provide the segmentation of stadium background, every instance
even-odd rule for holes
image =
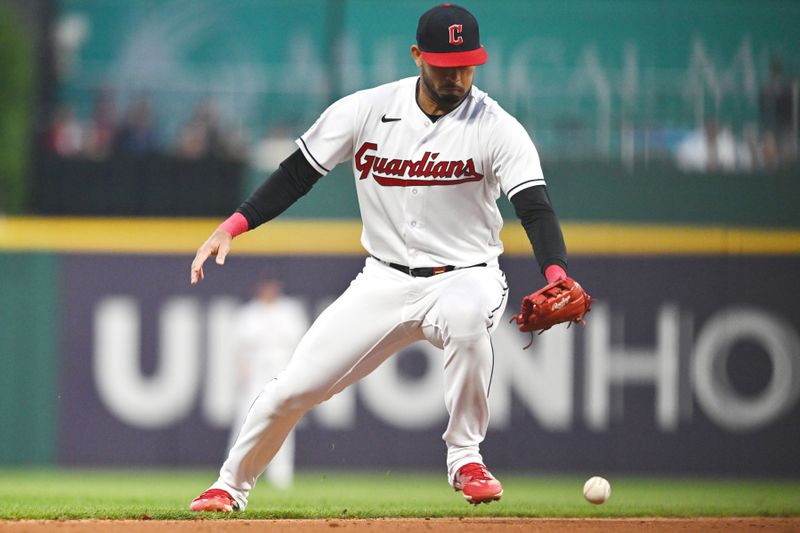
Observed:
[[[273,225],[236,241],[241,254],[198,288],[189,289],[187,271],[194,249],[281,157],[293,150],[289,144],[333,98],[414,72],[407,55],[418,15],[429,3],[212,1],[4,1],[0,6],[2,122],[0,253],[0,462],[7,465],[217,465],[223,455],[231,413],[231,375],[226,360],[226,321],[266,265],[283,278],[288,292],[303,299],[311,316],[344,288],[363,260],[352,178],[340,167]],[[800,476],[795,448],[800,436],[800,282],[800,231],[797,136],[798,3],[774,1],[614,2],[468,2],[480,22],[491,62],[477,71],[476,82],[525,124],[540,149],[554,203],[565,224],[573,272],[599,300],[586,329],[553,330],[523,352],[527,339],[502,326],[496,339],[497,369],[492,397],[494,417],[485,455],[494,468],[539,472],[655,472]],[[418,344],[347,393],[309,414],[298,432],[299,467],[441,469],[444,422],[436,352]],[[511,284],[511,303],[541,283],[525,240],[506,202],[501,204],[507,218],[505,267]],[[733,137],[733,159],[719,163],[682,157],[693,138],[705,139],[711,125]],[[778,56],[790,102],[788,116],[777,117],[764,102]],[[198,130],[220,132],[200,142]]]

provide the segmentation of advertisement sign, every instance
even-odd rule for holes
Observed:
[[[558,326],[534,338],[531,349],[523,349],[531,338],[502,322],[493,336],[495,363],[490,399],[492,411],[490,430],[482,449],[486,461],[496,470],[660,472],[718,474],[799,475],[795,444],[800,441],[800,315],[794,302],[799,257],[576,257],[569,270],[596,299],[585,328]],[[231,257],[224,268],[207,264],[205,281],[194,288],[188,283],[190,258],[171,256],[106,255],[68,255],[63,258],[58,463],[68,465],[218,465],[224,457],[234,410],[235,375],[230,350],[233,313],[249,296],[264,271],[282,280],[286,293],[299,299],[311,319],[344,290],[363,264],[363,257]],[[441,439],[447,421],[441,381],[442,352],[425,342],[409,346],[361,382],[307,413],[297,429],[297,460],[299,467],[382,468],[444,468],[445,447]],[[502,262],[511,289],[506,322],[524,294],[544,284],[533,259],[511,258]]]

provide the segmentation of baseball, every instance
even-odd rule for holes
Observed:
[[[605,479],[598,476],[594,476],[587,480],[583,488],[583,495],[588,502],[598,505],[606,502],[610,496],[611,492],[611,487],[609,482]]]

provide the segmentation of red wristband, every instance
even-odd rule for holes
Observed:
[[[236,212],[223,222],[219,227],[229,233],[233,237],[234,237],[249,230],[249,226],[245,217],[240,212]]]
[[[556,281],[561,279],[565,279],[567,276],[566,272],[563,268],[556,264],[552,264],[547,267],[544,274],[546,279],[548,283],[552,283]]]

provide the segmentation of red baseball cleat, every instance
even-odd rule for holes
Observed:
[[[456,491],[462,491],[466,500],[472,504],[489,503],[500,499],[503,494],[503,489],[501,484],[488,470],[483,464],[477,463],[468,463],[460,468],[455,476],[453,486]]]
[[[220,489],[209,489],[193,500],[190,505],[190,510],[197,512],[230,512],[239,510],[239,505],[227,491]]]

